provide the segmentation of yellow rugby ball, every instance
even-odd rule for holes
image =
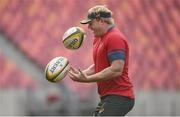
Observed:
[[[79,27],[72,27],[70,28],[65,32],[63,36],[63,41],[62,39],[64,47],[66,47],[68,49],[73,49],[71,50],[77,49],[81,46],[83,41],[85,37],[85,33],[83,29]]]
[[[60,56],[61,57],[56,57],[51,60],[47,65],[45,69],[45,76],[48,81],[53,82],[57,82],[61,80],[66,76],[68,71],[70,67],[68,59],[64,57]]]

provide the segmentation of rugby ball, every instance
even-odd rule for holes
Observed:
[[[83,29],[79,27],[72,27],[70,28],[65,32],[63,36],[63,41],[62,39],[64,47],[66,47],[68,49],[73,49],[71,50],[77,49],[81,46],[83,41],[85,37],[85,33]]]
[[[45,71],[45,76],[48,81],[53,82],[57,82],[61,80],[66,76],[68,71],[70,67],[68,59],[64,57],[60,56],[60,57],[53,58],[46,66]]]

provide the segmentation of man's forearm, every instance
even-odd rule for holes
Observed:
[[[117,61],[114,61],[110,67],[108,67],[101,71],[95,74],[89,76],[88,78],[88,82],[96,82],[110,80],[119,76],[122,75],[123,68],[124,64],[124,61],[120,60],[115,60]]]
[[[95,68],[94,64],[92,65],[86,69],[82,71],[82,72],[88,76],[94,74],[95,72]]]

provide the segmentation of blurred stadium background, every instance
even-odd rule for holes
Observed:
[[[158,115],[167,115],[171,116],[176,115],[180,115],[180,43],[180,0],[94,0],[96,1],[88,0],[0,0],[0,115],[17,115],[78,115],[90,115],[98,102],[98,96],[96,90],[96,84],[84,84],[73,82],[67,77],[59,83],[51,83],[45,80],[44,75],[44,69],[47,63],[53,58],[57,56],[66,56],[70,61],[72,66],[81,68],[85,68],[92,63],[92,35],[84,25],[83,27],[87,32],[87,37],[84,41],[83,45],[79,50],[71,51],[64,48],[61,42],[63,33],[69,28],[73,26],[80,26],[79,21],[85,17],[88,9],[94,5],[105,4],[113,11],[116,24],[128,38],[130,49],[130,68],[129,68],[131,80],[133,81],[136,98],[136,103],[134,109],[127,115]]]

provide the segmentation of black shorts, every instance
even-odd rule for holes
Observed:
[[[131,99],[127,97],[115,95],[107,95],[109,96],[102,97],[101,100],[96,109],[93,113],[93,116],[124,116],[133,108],[134,104],[134,99]]]

